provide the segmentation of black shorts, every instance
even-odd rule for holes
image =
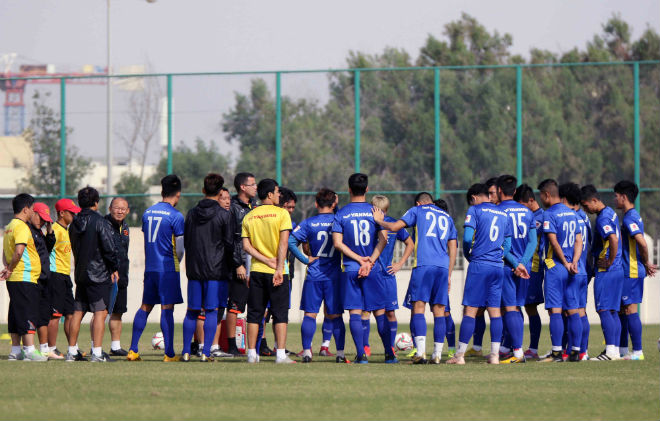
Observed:
[[[75,311],[92,312],[107,310],[110,301],[112,286],[112,282],[98,283],[81,283],[76,285],[74,308]]]
[[[127,286],[123,286],[119,285],[118,288],[117,295],[112,312],[114,314],[123,314],[127,312]]]
[[[55,272],[51,272],[48,283],[52,316],[54,318],[73,314],[74,305],[73,286],[70,276]]]
[[[228,312],[237,313],[242,313],[245,311],[246,305],[248,301],[249,291],[248,287],[243,280],[239,280],[237,276],[233,276],[229,283],[229,288],[228,301],[227,306]]]
[[[40,293],[38,284],[29,282],[22,282],[10,281],[6,283],[9,296],[8,327],[8,332],[15,334],[24,335],[29,333],[33,334],[36,330],[36,323],[38,316],[39,297]]]
[[[41,283],[38,284],[39,288],[39,302],[38,309],[37,328],[45,326],[49,324],[52,312],[51,311],[51,301],[48,287],[47,282]]]
[[[266,307],[270,300],[269,314],[270,312],[274,324],[288,322],[289,299],[290,282],[288,275],[284,275],[284,280],[282,284],[276,287],[272,284],[273,275],[259,272],[250,272],[250,282],[247,319],[247,323],[262,323]]]

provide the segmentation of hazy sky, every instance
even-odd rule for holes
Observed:
[[[111,0],[112,67],[146,63],[147,58],[157,72],[180,72],[342,68],[349,50],[378,53],[388,46],[405,48],[414,58],[429,34],[442,38],[444,24],[460,18],[462,11],[472,15],[490,30],[513,35],[513,52],[527,56],[531,46],[561,52],[585,45],[613,13],[618,13],[633,27],[633,38],[637,38],[648,25],[660,30],[660,1],[582,0],[548,1],[494,0],[452,1],[335,0],[331,2],[282,0],[278,1],[161,0],[151,3],[141,0]],[[0,54],[14,52],[19,54],[18,63],[53,63],[59,69],[78,70],[85,64],[106,66],[107,2],[103,0],[1,0],[0,8]],[[232,103],[233,91],[246,89],[249,77],[242,78],[175,81],[176,140],[192,141],[197,135],[207,139],[223,139],[218,123],[220,116]],[[71,115],[68,121],[76,130],[71,140],[87,154],[98,156],[105,139],[105,88],[76,86],[70,89],[68,98]],[[325,75],[306,78],[283,80],[284,93],[322,97],[327,85]],[[125,97],[118,93],[115,103],[119,114],[125,109]]]

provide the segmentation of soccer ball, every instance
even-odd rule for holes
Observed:
[[[403,351],[409,351],[413,349],[414,345],[413,340],[410,334],[404,332],[396,335],[395,340],[395,346],[398,350]]]
[[[165,348],[163,336],[162,332],[158,332],[153,335],[151,342],[152,346],[154,350],[164,350]]]

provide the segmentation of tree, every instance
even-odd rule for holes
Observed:
[[[54,110],[47,105],[46,100],[49,96],[49,93],[42,95],[36,90],[33,96],[33,111],[34,115],[24,135],[30,144],[35,158],[35,163],[31,172],[20,182],[23,188],[36,194],[53,195],[59,195],[61,174],[60,159],[60,117]],[[65,194],[74,195],[81,184],[83,179],[91,170],[93,166],[91,160],[80,155],[77,147],[69,144],[66,151],[66,173]],[[73,132],[72,128],[66,127],[67,136]]]
[[[129,172],[124,172],[115,186],[115,190],[118,197],[127,194],[146,194],[149,188],[148,184],[142,181],[141,177]],[[125,198],[129,202],[130,212],[127,218],[127,223],[131,226],[141,226],[141,219],[144,212],[149,206],[151,201],[148,196],[133,196]]]

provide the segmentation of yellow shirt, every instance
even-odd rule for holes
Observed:
[[[30,229],[26,223],[20,220],[15,218],[5,227],[3,242],[3,251],[8,265],[11,261],[17,244],[25,244],[26,246],[19,262],[14,269],[11,275],[7,281],[16,282],[26,282],[37,283],[41,270],[41,264]]]
[[[68,229],[56,222],[52,225],[56,240],[55,244],[49,258],[50,258],[50,271],[66,275],[70,275],[71,269],[71,244]]]
[[[292,230],[292,225],[290,215],[287,210],[273,205],[263,205],[254,209],[245,215],[242,224],[242,237],[250,239],[252,246],[265,256],[269,258],[276,258],[281,231]],[[253,259],[252,262],[251,271],[272,274],[276,271],[260,261]],[[288,274],[288,265],[284,265],[285,274]]]

